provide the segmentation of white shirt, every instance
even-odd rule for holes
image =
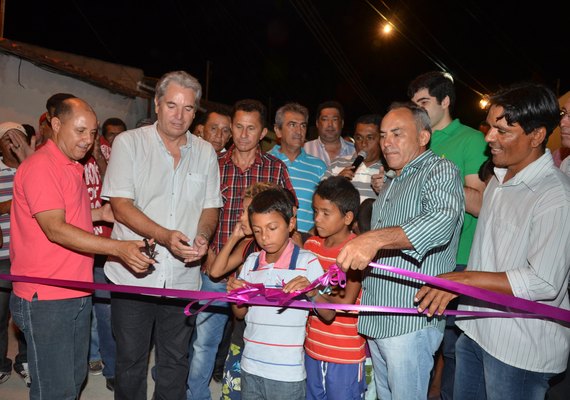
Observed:
[[[570,156],[568,156],[561,162],[560,169],[563,172],[568,176],[570,176]]]
[[[555,167],[550,153],[547,149],[545,154],[522,170],[507,182],[502,182],[507,170],[495,168],[495,174],[485,191],[467,270],[478,271],[506,272],[513,294],[518,297],[570,310],[567,286],[570,270],[570,179]],[[553,321],[538,319],[504,318],[457,319],[457,325],[489,354],[508,365],[531,371],[545,373],[559,373],[566,369],[570,344],[570,328]],[[489,310],[483,307],[460,305],[461,310]]]
[[[179,230],[193,240],[196,234],[197,226],[203,209],[221,207],[219,170],[216,153],[209,143],[187,132],[187,144],[180,147],[181,157],[176,169],[173,168],[174,160],[166,148],[157,131],[156,124],[124,132],[115,139],[102,190],[102,198],[120,197],[133,199],[135,206],[156,223],[168,229]],[[200,268],[196,266],[189,267],[173,255],[164,247],[157,245],[155,272],[135,275],[127,267],[115,260],[109,260],[105,266],[105,272],[111,281],[118,284],[196,290],[200,288]],[[120,240],[140,240],[140,236],[121,223],[115,222],[111,237]]]
[[[309,141],[304,144],[304,149],[306,153],[318,158],[319,158],[325,162],[327,166],[331,164],[331,160],[327,151],[324,144],[319,137],[319,138]],[[337,157],[351,156],[355,150],[355,145],[347,141],[340,137],[341,148],[339,153]]]

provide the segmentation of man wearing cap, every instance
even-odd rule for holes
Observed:
[[[5,122],[0,124],[0,150],[3,156],[0,162],[0,225],[3,243],[0,247],[0,274],[10,274],[9,243],[10,241],[10,208],[12,200],[12,194],[14,175],[21,162],[14,152],[26,144],[26,132],[22,125],[14,122]],[[0,281],[0,383],[5,382],[10,376],[13,362],[7,357],[9,316],[9,302],[12,285],[10,281]],[[25,379],[29,379],[26,350],[26,344],[22,334],[18,334],[18,354],[15,359],[14,368]]]

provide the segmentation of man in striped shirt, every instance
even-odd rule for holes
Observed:
[[[491,127],[486,137],[491,149],[495,172],[485,191],[467,271],[442,275],[447,279],[565,309],[570,309],[567,285],[570,271],[570,179],[556,167],[546,144],[550,135],[561,119],[557,99],[550,89],[538,84],[518,84],[502,91],[491,97],[487,121]],[[457,341],[454,398],[462,399],[544,399],[550,378],[566,369],[570,345],[570,328],[553,320],[510,318],[470,318],[456,321],[463,333]],[[427,308],[429,314],[443,311],[456,294],[425,286],[417,294],[420,312]],[[460,305],[459,310],[488,311],[479,303],[476,305]]]
[[[386,180],[374,204],[371,222],[372,230],[361,235],[346,244],[337,257],[337,263],[344,269],[365,269],[374,257],[381,263],[430,275],[453,271],[464,210],[464,198],[461,179],[457,167],[450,161],[439,157],[427,148],[431,133],[430,120],[425,110],[410,103],[393,104],[381,123],[381,148],[394,177]],[[442,340],[445,321],[439,318],[429,318],[425,315],[402,315],[371,313],[359,314],[358,331],[367,337],[372,357],[378,398],[426,399],[434,354]],[[362,304],[395,307],[414,308],[414,296],[421,284],[417,282],[375,269],[366,272],[363,282]]]
[[[0,246],[0,273],[9,274],[11,265],[9,252],[10,240],[10,211],[13,193],[13,183],[16,170],[21,162],[17,152],[21,147],[28,146],[28,139],[25,129],[21,124],[13,122],[5,122],[0,124],[0,152],[2,156],[0,163],[0,228],[2,236],[2,242]],[[7,356],[8,342],[8,331],[10,315],[9,310],[9,302],[12,285],[10,281],[0,281],[0,384],[6,381],[11,376],[12,362]],[[25,379],[29,379],[26,342],[22,333],[18,332],[17,336],[18,342],[18,353],[15,358],[14,369]]]
[[[325,174],[325,178],[338,175],[343,176],[349,180],[359,192],[361,202],[368,198],[376,199],[377,195],[371,184],[372,177],[383,174],[384,170],[381,159],[380,138],[379,128],[381,117],[379,114],[368,114],[360,117],[356,120],[354,138],[356,151],[351,156],[339,157],[329,165]],[[362,156],[362,152],[365,154],[361,163],[355,166],[355,161],[358,156]]]
[[[269,153],[284,162],[287,167],[299,204],[297,212],[297,228],[300,233],[307,233],[313,226],[313,220],[312,197],[316,187],[326,171],[326,164],[320,159],[306,153],[303,147],[307,131],[308,117],[308,112],[307,108],[297,103],[288,103],[277,110],[274,128],[277,136],[280,140],[280,144],[273,147]]]

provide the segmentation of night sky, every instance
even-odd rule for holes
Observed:
[[[309,107],[312,122],[315,108],[322,100],[337,99],[346,106],[346,130],[350,131],[355,119],[360,115],[372,112],[383,113],[391,101],[406,100],[407,83],[420,73],[444,67],[455,76],[458,98],[455,116],[474,126],[484,118],[484,112],[478,109],[479,93],[488,93],[519,80],[533,80],[544,83],[562,94],[570,89],[570,8],[568,1],[540,1],[529,7],[519,1],[457,0],[386,1],[370,0],[283,0],[279,1],[217,0],[165,0],[154,2],[93,0],[52,1],[6,0],[4,37],[56,50],[70,52],[143,69],[146,76],[158,77],[169,70],[184,69],[197,77],[205,88],[208,62],[210,66],[208,99],[228,104],[245,97],[258,98],[269,107],[272,120],[277,108],[288,101],[297,101]],[[377,11],[392,21],[399,29],[387,38],[379,33],[382,18]]]

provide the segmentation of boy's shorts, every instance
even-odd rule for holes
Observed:
[[[319,400],[323,399],[332,400],[351,400],[364,399],[364,394],[366,391],[365,361],[355,364],[341,364],[316,360],[305,353],[305,365],[307,376],[307,400]]]

